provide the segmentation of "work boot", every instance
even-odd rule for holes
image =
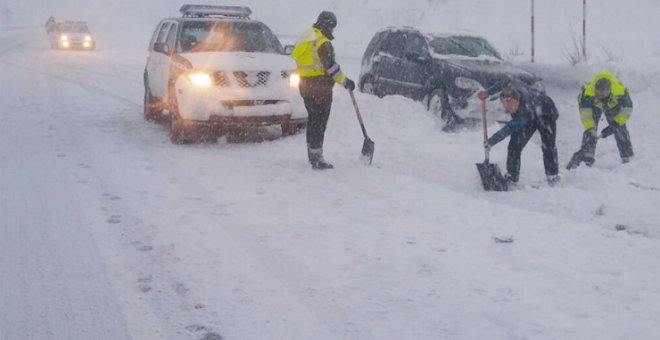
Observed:
[[[308,155],[309,161],[312,166],[312,169],[316,170],[320,170],[333,169],[334,167],[333,165],[325,161],[323,154],[323,148],[308,148]]]
[[[585,156],[584,155],[583,160],[586,166],[591,167],[595,162],[595,158],[593,157]]]
[[[508,173],[507,173],[503,176],[508,188],[509,187],[510,188],[517,186],[518,181],[518,177],[516,176],[514,176]]]
[[[626,157],[621,157],[622,163],[625,164],[630,162],[632,158],[633,157],[624,156]]]
[[[312,168],[312,169],[317,170],[322,170],[333,169],[334,167],[333,165],[329,163],[324,160],[319,160],[321,161],[311,162]]]
[[[547,178],[547,182],[552,188],[560,182],[560,178],[559,175],[548,175]]]

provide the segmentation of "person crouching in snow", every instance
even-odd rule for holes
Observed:
[[[521,164],[521,153],[535,131],[539,131],[541,137],[543,158],[547,180],[550,185],[554,185],[559,181],[558,170],[558,158],[556,146],[556,121],[558,117],[558,112],[552,99],[543,92],[509,83],[502,90],[500,94],[500,100],[505,111],[511,115],[512,119],[503,127],[484,142],[484,148],[489,149],[510,135],[507,158],[507,173],[505,177],[509,185],[518,183]],[[499,83],[487,90],[479,91],[477,95],[480,100],[484,101],[501,87]]]
[[[580,150],[575,153],[566,168],[571,169],[578,167],[582,161],[588,166],[592,166],[595,161],[595,151],[598,138],[605,138],[613,134],[623,163],[628,163],[634,155],[629,133],[625,123],[632,114],[633,103],[625,86],[609,72],[601,72],[596,74],[592,81],[583,87],[578,99],[581,119],[585,129]],[[603,113],[609,125],[603,129],[599,136],[597,132],[599,122]]]

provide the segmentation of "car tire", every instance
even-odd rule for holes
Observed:
[[[179,114],[177,102],[173,84],[171,85],[168,92],[169,118],[169,133],[170,139],[173,144],[186,144],[191,142],[192,138],[192,133],[191,129],[184,126],[185,122],[183,118]]]
[[[444,122],[448,121],[451,115],[455,115],[452,108],[450,104],[449,97],[443,87],[440,87],[435,89],[429,94],[427,104],[427,108],[429,112],[435,115],[439,118]]]
[[[290,136],[294,135],[298,133],[302,130],[306,128],[306,123],[282,123],[281,126],[282,132],[282,136]]]
[[[455,132],[465,121],[455,113],[453,106],[451,103],[452,98],[449,97],[444,88],[440,87],[432,91],[428,96],[427,107],[428,111],[438,117],[444,123],[443,131],[450,132]]]
[[[151,94],[150,88],[147,82],[145,82],[143,111],[145,120],[150,121],[157,121],[162,114],[163,109],[161,103],[155,100]]]
[[[282,123],[280,124],[282,136],[289,136],[295,133],[296,132],[293,132],[292,126],[290,123],[286,122],[287,123]]]

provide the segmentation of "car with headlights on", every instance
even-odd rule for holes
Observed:
[[[70,50],[73,49],[90,51],[96,49],[96,42],[93,34],[90,30],[86,22],[82,21],[66,21],[63,23],[59,24],[48,30],[48,34],[50,45],[52,49]]]
[[[363,56],[359,86],[360,91],[380,96],[391,95],[402,95],[423,103],[429,111],[442,119],[448,128],[454,128],[456,123],[468,119],[480,119],[480,115],[474,94],[481,88],[487,88],[500,81],[518,80],[538,90],[544,91],[541,79],[533,74],[504,60],[496,49],[485,38],[463,34],[452,34],[440,35],[423,33],[416,29],[408,27],[391,27],[376,33],[370,42]]]
[[[296,95],[299,79],[294,61],[288,56],[277,37],[264,23],[250,19],[251,10],[247,7],[227,6],[183,5],[180,10],[182,17],[164,19],[157,25],[149,45],[149,54],[144,73],[144,113],[147,120],[163,118],[169,121],[171,141],[175,143],[183,143],[201,139],[214,139],[221,135],[253,127],[279,125],[284,135],[292,134],[306,126],[307,116],[301,99]]]

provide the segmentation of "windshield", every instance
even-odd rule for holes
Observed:
[[[438,54],[447,55],[455,55],[476,56],[467,49],[463,47],[457,43],[448,38],[438,37],[431,40],[429,44],[434,53]]]
[[[454,36],[449,39],[461,46],[465,50],[469,51],[470,55],[475,57],[484,55],[493,57],[501,59],[500,55],[494,47],[486,40],[482,38],[477,37],[463,36]]]
[[[485,39],[481,38],[465,36],[454,36],[450,37],[436,37],[431,40],[429,44],[430,46],[436,54],[449,55],[459,55],[473,57],[478,57],[484,55],[501,59],[499,54]]]
[[[197,21],[193,22],[184,22],[180,39],[180,45],[183,52],[206,52],[210,51],[227,52],[242,51],[247,52],[282,53],[282,48],[280,42],[268,27],[263,24],[255,22],[224,22]]]
[[[89,33],[89,30],[87,26],[83,24],[77,24],[71,25],[67,24],[62,27],[62,31],[64,32],[75,33]]]

